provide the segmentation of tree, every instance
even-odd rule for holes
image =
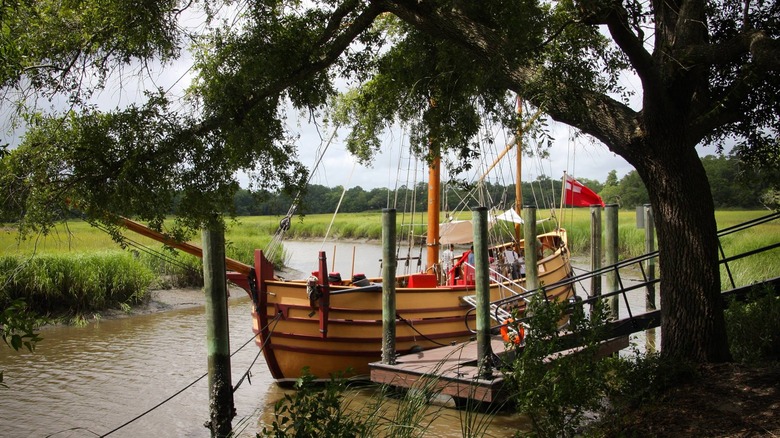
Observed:
[[[619,187],[620,198],[623,206],[629,208],[646,204],[649,202],[648,192],[637,171],[630,171],[620,180]]]
[[[759,173],[754,171],[753,167],[737,159],[724,156],[717,157],[710,155],[701,158],[712,188],[713,200],[716,208],[761,208],[761,196],[767,187],[764,180]]]
[[[462,1],[375,1],[365,5],[342,1],[331,16],[334,41],[318,51],[323,56],[338,48],[335,23],[346,24],[339,37],[354,33],[373,35],[368,25],[360,30],[363,20],[373,21],[389,11],[407,25],[397,27],[398,38],[393,50],[376,56],[378,71],[355,99],[353,148],[363,153],[376,146],[374,131],[382,120],[410,120],[410,114],[423,113],[421,129],[446,147],[472,137],[474,124],[468,100],[479,95],[481,105],[500,114],[495,98],[502,87],[513,90],[542,109],[554,119],[572,125],[603,142],[635,167],[650,194],[661,253],[663,354],[701,361],[728,360],[721,298],[714,208],[707,178],[694,146],[734,135],[752,150],[769,145],[778,128],[778,102],[773,98],[779,85],[776,72],[780,61],[777,42],[777,5],[740,3],[733,1],[707,2],[701,0],[644,3],[585,1],[542,4],[493,1],[470,5]],[[620,92],[618,72],[629,67],[639,78],[643,90],[641,110],[635,110],[609,93]],[[425,110],[425,101],[447,102]],[[645,42],[646,25],[652,31],[652,43]],[[598,30],[602,26],[611,39],[608,42]],[[418,144],[430,137],[419,135]]]
[[[197,222],[225,205],[217,201],[234,192],[235,170],[255,171],[262,183],[292,185],[304,181],[279,109],[288,106],[318,116],[336,94],[337,76],[361,87],[343,97],[335,119],[351,125],[350,148],[365,161],[381,146],[378,133],[394,121],[411,125],[412,143],[422,155],[450,152],[458,159],[456,169],[469,169],[480,150],[474,142],[485,118],[500,121],[514,131],[520,126],[506,90],[511,90],[551,117],[599,140],[634,166],[647,188],[656,223],[660,255],[663,349],[665,355],[702,361],[729,359],[722,308],[713,198],[695,145],[737,137],[741,155],[758,158],[767,147],[777,155],[778,109],[778,3],[755,3],[732,0],[621,1],[589,0],[546,2],[431,0],[402,0],[285,2],[270,0],[247,3],[239,19],[201,39],[196,59],[197,80],[190,91],[199,111],[186,114],[174,113],[163,93],[155,93],[146,104],[101,116],[88,111],[65,120],[59,136],[40,137],[4,167],[16,177],[4,179],[0,184],[17,189],[14,204],[25,215],[35,212],[28,200],[41,204],[69,197],[79,205],[95,218],[107,210],[121,212],[135,210],[154,220],[160,220],[155,206],[141,199],[174,187],[183,193],[181,213]],[[636,74],[642,91],[640,109],[632,108],[619,79],[625,70]],[[120,180],[145,166],[157,169],[132,182],[141,187],[123,190]],[[155,29],[143,23],[132,31]]]
[[[232,212],[232,198],[239,188],[235,175],[244,171],[259,188],[273,191],[282,188],[292,193],[306,180],[307,171],[295,158],[293,145],[276,116],[276,99],[266,100],[264,105],[252,105],[253,130],[244,133],[241,127],[247,117],[232,118],[232,127],[204,121],[201,110],[175,111],[167,94],[161,89],[148,90],[145,100],[106,112],[98,110],[90,100],[113,78],[138,80],[156,63],[166,63],[180,56],[184,40],[197,38],[178,24],[180,14],[196,3],[176,0],[40,1],[3,2],[0,39],[1,67],[0,85],[8,96],[19,96],[17,101],[2,101],[6,114],[20,107],[28,129],[20,147],[9,152],[7,145],[0,149],[0,186],[4,199],[1,216],[6,220],[18,220],[22,230],[47,232],[52,221],[65,217],[75,208],[92,220],[102,220],[112,227],[114,215],[140,216],[157,229],[172,209],[182,225],[197,229],[215,212]],[[205,1],[207,21],[212,18],[210,6],[218,2]],[[46,113],[40,105],[48,99],[52,104]],[[65,110],[58,109],[57,102],[66,101]]]
[[[606,181],[603,188],[599,193],[605,203],[616,203],[621,205],[621,198],[619,188],[619,183],[617,177],[617,173],[614,169],[608,173]]]

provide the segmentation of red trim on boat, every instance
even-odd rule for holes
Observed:
[[[404,318],[404,321],[399,321],[398,323],[403,324],[405,320],[413,325],[443,323],[462,321],[466,318],[464,315],[456,315],[458,316],[438,317],[422,319],[408,319]],[[369,326],[377,325],[381,326],[383,321],[379,319],[367,320],[357,320],[335,319],[331,319],[328,324],[366,325]],[[284,319],[287,321],[303,323],[311,323],[318,322],[311,319],[296,317],[285,317]],[[475,320],[477,316],[473,313],[468,316],[468,320]],[[270,315],[267,315],[267,318],[274,318]],[[399,314],[403,319],[403,314]]]
[[[425,308],[403,309],[397,309],[398,313],[407,312],[440,312],[459,311],[464,310],[464,306],[452,306],[448,307]],[[347,312],[357,314],[377,314],[381,315],[381,309],[361,309],[338,307],[331,306],[329,309],[330,312]],[[286,320],[290,309],[311,311],[311,306],[288,304],[272,303],[276,311],[283,311],[283,316]]]
[[[434,339],[461,338],[469,336],[473,334],[467,330],[462,330],[464,331],[444,333],[433,335],[421,335],[413,336],[397,337],[395,342],[405,342],[424,341],[428,339]],[[328,342],[349,343],[366,343],[381,344],[382,337],[373,337],[369,338],[363,337],[331,337],[328,338]],[[303,341],[321,341],[320,336],[310,336],[292,333],[274,332],[273,337],[289,339],[297,339]],[[272,343],[273,347],[279,346]]]
[[[260,330],[254,332],[260,335],[260,341],[256,341],[263,352],[267,364],[272,375],[276,380],[284,377],[283,373],[275,356],[272,348],[262,348],[264,344],[269,338],[270,334],[268,325],[269,321],[267,313],[267,300],[268,294],[266,281],[270,281],[274,279],[274,270],[273,266],[264,256],[262,250],[255,250],[255,274],[259,297],[252,297],[255,301],[255,309],[254,313],[258,319]]]

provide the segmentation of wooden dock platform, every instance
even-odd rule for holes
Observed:
[[[477,341],[471,341],[450,346],[446,346],[398,357],[394,366],[379,362],[369,363],[371,382],[402,388],[423,388],[459,399],[466,399],[487,403],[500,402],[506,398],[506,394],[502,392],[504,379],[500,371],[494,369],[491,376],[481,376],[477,361]],[[629,346],[628,336],[620,336],[603,342],[599,350],[599,358],[609,355]],[[492,336],[491,341],[492,352],[501,358],[508,354],[501,336]],[[577,348],[557,353],[549,358],[550,361],[565,354],[576,354]]]
[[[450,346],[445,346],[398,357],[394,366],[376,362],[369,364],[371,382],[404,388],[425,387],[453,397],[488,402],[500,401],[499,395],[504,381],[502,374],[495,370],[491,379],[480,376],[477,361],[477,341],[471,341]],[[500,356],[506,353],[504,342],[500,336],[492,336],[491,341],[492,352]]]

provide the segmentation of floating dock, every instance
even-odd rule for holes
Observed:
[[[507,396],[503,393],[504,377],[500,370],[493,369],[490,376],[483,375],[478,365],[476,340],[454,345],[441,347],[398,357],[393,365],[376,362],[370,364],[370,378],[372,382],[405,389],[416,388],[423,388],[459,399],[465,399],[487,403],[502,402]],[[627,335],[602,342],[599,352],[599,357],[604,357],[629,346]],[[491,341],[492,352],[500,359],[510,360],[511,351],[507,351],[505,343],[500,336],[492,336]],[[550,361],[567,354],[576,354],[578,347],[547,357]]]

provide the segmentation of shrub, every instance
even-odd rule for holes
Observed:
[[[746,363],[750,363],[768,359],[780,359],[780,296],[776,295],[771,285],[760,288],[755,289],[750,293],[747,302],[731,301],[725,313],[727,332],[731,354],[735,360]]]
[[[264,427],[262,431],[258,436],[271,437],[349,437],[365,436],[363,424],[347,415],[342,408],[342,400],[344,396],[345,380],[336,377],[320,388],[315,385],[314,376],[305,368],[302,376],[295,384],[296,391],[291,394],[285,394],[284,398],[277,402],[274,407],[274,420],[270,428]]]
[[[569,348],[559,328],[559,323],[564,317],[567,304],[546,301],[542,294],[537,294],[529,304],[526,313],[532,315],[526,319],[532,329],[526,331],[525,346],[518,354],[506,376],[519,410],[530,416],[535,432],[540,436],[574,436],[582,423],[586,412],[598,409],[606,391],[606,372],[605,362],[597,360],[599,345],[598,341],[603,338],[603,331],[607,315],[600,300],[593,305],[590,317],[586,317],[583,304],[575,304],[569,317],[568,329],[582,348],[579,352],[562,356],[551,362],[547,359],[551,354]]]

